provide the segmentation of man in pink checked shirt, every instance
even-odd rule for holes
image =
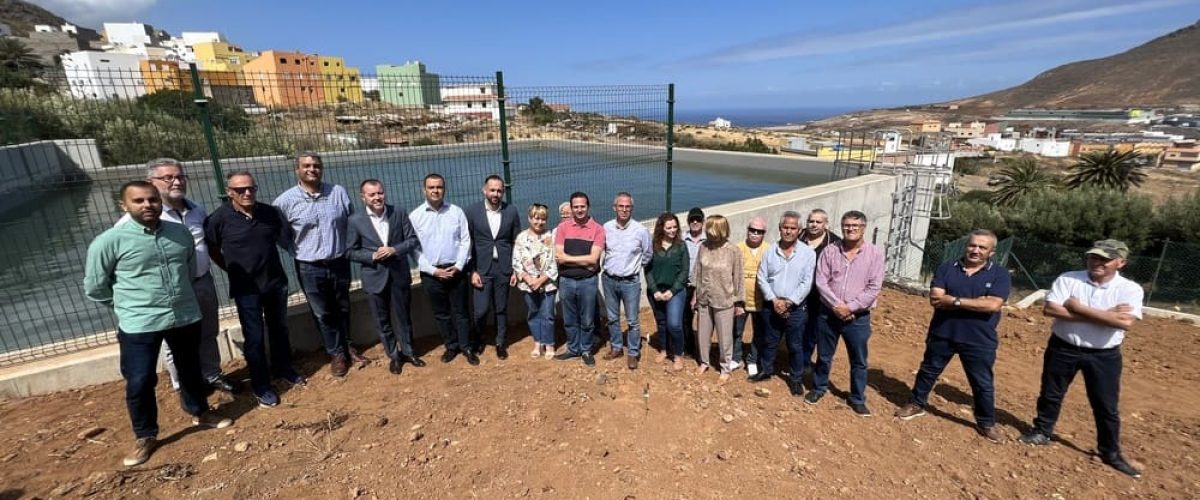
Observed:
[[[818,321],[818,359],[813,375],[813,388],[805,397],[806,404],[815,405],[827,393],[832,360],[840,338],[844,339],[850,363],[850,391],[848,403],[856,415],[863,417],[872,416],[865,400],[868,365],[868,342],[871,334],[870,315],[882,286],[884,277],[884,256],[880,248],[864,240],[867,223],[866,215],[858,211],[848,211],[841,217],[842,241],[829,244],[818,257],[815,284],[820,294],[822,305]]]

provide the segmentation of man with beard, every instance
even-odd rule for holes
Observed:
[[[496,175],[490,175],[485,180],[482,190],[485,199],[467,207],[464,212],[467,219],[472,246],[470,279],[473,290],[474,330],[473,348],[476,353],[483,353],[482,336],[488,322],[488,314],[494,311],[496,357],[501,360],[507,359],[507,310],[509,289],[516,284],[516,277],[512,269],[512,254],[516,238],[521,230],[520,216],[515,208],[503,200],[505,192],[504,180]]]

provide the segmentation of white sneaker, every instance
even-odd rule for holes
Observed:
[[[746,365],[746,367],[747,371],[750,376],[753,376],[758,374],[758,368],[756,363],[750,363]]]
[[[537,358],[541,357],[542,348],[541,344],[535,342],[534,347],[530,354],[532,358]]]

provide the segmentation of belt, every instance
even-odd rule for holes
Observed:
[[[454,263],[447,263],[445,264],[436,264],[432,267],[434,267],[438,269],[447,269],[452,267],[456,267]]]
[[[610,279],[617,281],[633,281],[638,279],[639,275],[636,273],[626,276],[616,276],[611,274],[605,273],[605,276]]]
[[[1058,336],[1057,334],[1052,333],[1050,342],[1054,347],[1069,350],[1087,353],[1100,353],[1111,352],[1119,349],[1120,345],[1109,348],[1091,348],[1074,345]]]
[[[345,259],[341,257],[337,257],[335,258],[327,259],[311,261],[297,260],[298,263],[305,264],[322,267],[326,267],[340,262]]]

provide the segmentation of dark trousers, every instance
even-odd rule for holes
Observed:
[[[865,390],[867,383],[868,359],[868,346],[871,330],[869,313],[860,313],[850,322],[843,321],[826,308],[822,308],[819,319],[818,360],[813,373],[814,391],[821,393],[827,392],[832,360],[837,348],[839,337],[845,341],[850,368],[850,393],[848,399],[848,404],[865,404]]]
[[[426,293],[430,303],[435,321],[442,336],[444,345],[447,351],[466,351],[472,347],[469,304],[470,296],[470,287],[466,273],[460,272],[453,278],[444,281],[425,273],[421,274],[422,288]]]
[[[758,349],[754,339],[758,337],[765,328],[762,323],[762,316],[759,311],[748,311],[744,315],[734,317],[733,332],[733,359],[735,362],[758,363]],[[748,353],[745,345],[743,344],[745,327],[748,322],[752,325],[753,331],[753,335],[748,344],[749,348]]]
[[[290,335],[287,325],[287,287],[278,287],[277,289],[234,298],[244,340],[243,350],[250,373],[252,389],[258,396],[270,389],[271,374],[281,378],[292,378],[295,374],[291,358]],[[268,343],[270,351],[269,363],[267,353]]]
[[[781,338],[786,341],[788,347],[790,379],[792,383],[798,383],[802,380],[805,364],[801,355],[801,346],[803,330],[807,317],[807,310],[803,307],[793,307],[786,318],[781,316],[774,311],[773,307],[768,306],[758,312],[763,326],[761,335],[756,329],[754,337],[758,354],[759,372],[767,374],[773,373],[776,354]]]
[[[412,340],[412,325],[410,316],[411,300],[411,287],[410,283],[388,278],[388,284],[378,293],[368,293],[368,303],[372,314],[376,322],[376,329],[387,356],[393,360],[400,360],[402,355],[411,359],[414,355]],[[398,322],[397,327],[393,329],[393,311]],[[399,330],[399,343],[396,336],[395,330]]]
[[[698,360],[700,359],[699,348],[697,344],[695,328],[692,327],[695,320],[695,310],[691,306],[695,293],[695,287],[689,285],[686,289],[686,294],[685,305],[683,315],[683,327],[685,347],[685,351],[692,354]],[[706,351],[703,359],[707,359],[707,351]]]
[[[199,416],[208,410],[207,400],[210,390],[201,373],[199,357],[200,321],[191,324],[162,331],[132,334],[118,330],[117,340],[119,345],[121,373],[126,382],[126,404],[136,438],[156,438],[158,434],[158,410],[155,392],[157,381],[157,362],[161,346],[164,340],[174,353],[174,361],[180,383],[179,395],[183,409],[192,416]]]
[[[1120,423],[1118,404],[1122,363],[1122,354],[1120,348],[1102,349],[1092,349],[1076,347],[1052,334],[1044,355],[1040,396],[1037,401],[1037,416],[1033,422],[1035,430],[1047,436],[1051,435],[1060,412],[1062,402],[1077,372],[1083,373],[1087,397],[1091,406],[1097,430],[1098,445],[1097,450],[1102,457],[1109,457],[1120,453],[1119,441]]]
[[[507,309],[511,275],[501,273],[499,264],[494,264],[488,274],[480,273],[483,288],[472,288],[473,297],[475,334],[477,338],[473,339],[473,344],[477,346],[482,343],[482,337],[487,325],[488,313],[494,310],[496,327],[495,345],[499,347],[506,347],[507,321]]]
[[[958,355],[972,391],[974,415],[977,425],[982,428],[992,427],[995,423],[993,366],[996,358],[996,346],[957,342],[953,340],[931,336],[927,336],[924,356],[914,383],[912,394],[913,402],[920,407],[926,407],[928,397],[938,378],[955,354]]]
[[[823,307],[820,301],[806,301],[807,309],[809,312],[804,328],[802,343],[802,358],[807,366],[814,366],[815,362],[813,358],[816,353],[820,330],[819,326],[820,322],[820,316],[819,312]],[[816,294],[819,298],[819,293],[814,290],[810,295]]]
[[[321,333],[327,354],[331,356],[347,355],[349,346],[349,329],[350,307],[349,293],[350,275],[350,263],[344,257],[316,263],[297,261],[297,275],[318,329]]]

